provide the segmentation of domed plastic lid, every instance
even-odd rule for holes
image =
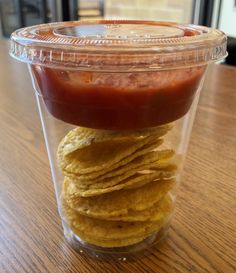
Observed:
[[[222,59],[227,55],[226,50],[226,37],[224,33],[218,30],[201,26],[189,25],[183,25],[175,23],[164,22],[144,21],[100,20],[102,21],[78,21],[46,24],[38,25],[17,30],[11,35],[11,45],[10,54],[17,59],[27,63],[59,68],[70,68],[85,70],[114,71],[134,71],[172,69],[183,67],[189,67],[202,65]]]

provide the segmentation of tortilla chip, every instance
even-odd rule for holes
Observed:
[[[91,218],[80,214],[74,210],[69,207],[64,201],[63,203],[63,208],[66,219],[69,226],[73,228],[79,236],[82,234],[86,235],[88,239],[89,238],[96,240],[102,240],[106,241],[113,240],[120,240],[124,239],[146,237],[152,232],[159,230],[168,219],[170,215],[167,211],[165,215],[164,214],[162,221],[151,221],[153,222],[147,221],[132,222],[114,221],[109,221]]]
[[[81,127],[77,127],[69,132],[60,143],[60,147],[63,151],[64,156],[65,156],[79,149],[89,146],[94,143],[102,142],[110,140],[114,140],[126,138],[132,138],[141,139],[150,136],[155,136],[155,139],[164,135],[172,128],[172,124],[167,124],[151,128],[123,131],[104,130],[100,130]]]
[[[71,184],[71,188],[75,187],[74,188],[74,192],[77,192],[78,196],[86,197],[98,195],[118,190],[125,189],[130,189],[139,187],[157,179],[163,179],[174,178],[176,171],[176,165],[171,165],[171,164],[166,167],[158,170],[149,170],[145,173],[139,172],[136,170],[131,171],[119,176],[113,178],[105,179],[104,182],[100,182],[96,184],[88,185],[83,185],[79,184],[71,178],[66,177],[65,180],[69,180]],[[152,166],[156,166],[160,162],[154,162]],[[146,166],[150,168],[150,165]]]
[[[141,141],[132,139],[134,138],[127,139],[123,139],[115,141],[111,140],[109,141],[96,143],[86,147],[82,149],[79,149],[65,156],[63,154],[61,149],[59,147],[58,154],[58,159],[59,165],[63,172],[68,175],[77,175],[86,174],[103,170],[105,170],[112,166],[119,161],[133,153],[153,139],[153,137],[147,137]]]
[[[141,187],[133,189],[126,189],[114,191],[107,193],[95,196],[87,197],[80,197],[76,188],[73,183],[70,182],[70,180],[65,180],[63,190],[63,196],[69,206],[75,209],[79,213],[99,218],[107,218],[125,215],[129,214],[130,211],[139,211],[147,209],[151,207],[160,200],[174,187],[176,183],[174,179],[169,179],[167,180],[159,180],[153,181]]]
[[[135,174],[136,172],[153,169],[159,170],[166,167],[170,165],[170,158],[172,158],[174,154],[174,150],[165,150],[161,151],[153,151],[146,154],[133,159],[131,162],[127,162],[125,159],[115,165],[118,166],[114,169],[103,170],[103,174],[97,177],[96,173],[84,175],[79,175],[69,176],[73,181],[77,183],[80,188],[104,188],[113,185],[117,184],[124,179]]]
[[[137,237],[132,237],[123,239],[111,240],[113,239],[107,240],[98,239],[96,238],[88,236],[90,235],[85,234],[77,229],[72,225],[71,228],[72,231],[80,237],[80,238],[88,243],[93,244],[97,246],[104,247],[112,248],[117,247],[123,247],[131,245],[133,245],[144,240],[147,236]]]

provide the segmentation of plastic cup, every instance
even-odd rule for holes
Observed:
[[[226,57],[226,36],[220,31],[200,26],[161,22],[137,21],[111,21],[67,22],[39,25],[18,30],[12,34],[10,54],[15,58],[28,64],[40,113],[59,210],[66,239],[79,250],[88,252],[96,255],[109,254],[125,258],[129,255],[149,248],[164,237],[168,230],[173,214],[177,188],[181,178],[181,173],[202,84],[208,65]]]

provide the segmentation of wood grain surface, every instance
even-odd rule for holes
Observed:
[[[154,272],[229,273],[236,272],[236,201],[235,187],[236,177],[236,68],[219,65],[214,65],[209,69],[207,78],[202,92],[190,143],[182,184],[179,191],[176,213],[171,225],[170,233],[166,239],[143,256],[129,261],[102,261],[83,256],[73,250],[64,240],[60,221],[56,206],[55,196],[39,118],[29,76],[26,65],[17,62],[8,56],[8,41],[0,41],[0,220],[0,273],[7,273],[84,273],[91,272],[102,273],[125,272]]]

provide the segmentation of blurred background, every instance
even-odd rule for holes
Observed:
[[[228,49],[229,55],[226,61],[227,64],[236,65],[236,0],[0,0],[0,37],[5,38],[9,38],[11,33],[16,29],[37,24],[59,21],[94,19],[139,19],[165,21],[172,21],[177,22],[199,24],[220,29],[226,33],[228,37]]]

